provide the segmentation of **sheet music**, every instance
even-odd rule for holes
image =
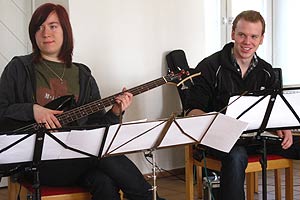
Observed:
[[[239,118],[239,120],[244,121],[249,123],[248,128],[247,130],[251,130],[259,128],[264,117],[270,97],[270,95],[269,95],[253,108],[245,113],[242,117]],[[243,112],[248,108],[251,106],[260,99],[261,99],[261,96],[241,96],[243,97],[237,96],[233,96],[235,97],[231,97],[229,101],[229,105],[226,111],[226,115],[231,117],[236,118]],[[235,99],[240,98],[237,100]]]
[[[200,142],[202,144],[222,151],[229,152],[232,147],[242,133],[247,127],[247,123],[237,120],[219,113],[209,113],[209,114],[193,117],[178,118],[171,125],[168,129],[161,142],[156,148],[162,148],[194,143]],[[105,150],[102,155],[103,157],[105,153],[114,154],[152,149],[161,135],[168,120],[162,120],[164,121],[146,122],[135,124],[126,124],[121,126],[115,125],[110,127],[107,138],[108,142],[105,146]]]
[[[215,118],[215,114],[206,114],[208,115],[204,115],[196,117],[192,117],[180,118],[176,119],[176,121],[179,125],[180,126],[178,127],[175,123],[172,124],[160,146],[161,147],[174,146],[182,144],[196,143],[200,141],[206,132],[214,118]],[[179,127],[183,130],[187,135],[183,134]]]
[[[33,160],[33,156],[35,140],[35,135],[32,135],[9,149],[8,150],[1,153],[0,154],[0,164],[18,163],[31,161]],[[0,150],[1,150],[13,143],[26,136],[27,135],[19,134],[17,135],[0,135]]]
[[[153,121],[133,122],[125,124],[117,124],[109,127],[102,155],[111,155],[119,153],[127,153],[158,148],[156,149],[201,142],[199,143],[222,151],[229,152],[233,145],[241,134],[247,127],[247,123],[232,118],[219,113],[207,113],[209,114],[193,117],[176,118],[172,121],[168,119]],[[51,133],[61,142],[70,147],[77,149],[94,156],[98,156],[105,134],[106,127],[89,130],[76,130],[65,132],[55,132]],[[32,135],[8,150],[0,153],[0,164],[16,163],[32,161],[33,157],[35,142],[35,135]],[[82,158],[88,156],[68,149],[58,143],[52,138],[46,134],[45,136],[41,160],[50,160],[76,158]],[[15,142],[26,135],[0,135],[0,150]]]
[[[98,129],[86,130],[74,130],[67,132],[57,132],[51,133],[66,145],[71,147],[93,155],[98,156],[101,144],[103,139],[105,128],[96,128]],[[45,138],[42,156],[42,160],[60,159],[77,158],[83,158],[88,156],[65,148],[50,137],[46,134]]]
[[[299,126],[299,123],[297,119],[288,107],[280,96],[279,95],[276,99],[274,106],[272,110],[267,128],[278,127],[288,127]],[[286,99],[291,105],[292,107],[299,116],[300,113],[300,106],[299,102],[300,98],[300,93],[286,93],[282,95],[286,98]]]
[[[294,127],[299,127],[300,125],[297,119],[288,107],[283,100],[281,96],[277,95],[270,117],[266,128]],[[269,94],[264,100],[260,102],[248,111],[239,119],[249,123],[248,130],[255,130],[259,129],[264,117],[271,96]],[[236,97],[231,97],[229,103],[226,113],[226,115],[231,117],[236,118],[243,112],[261,98],[261,96],[244,96],[240,97],[237,101],[233,102],[238,96],[234,96]],[[298,115],[300,114],[300,104],[298,103],[300,98],[300,94],[299,90],[288,90],[284,91],[283,95]],[[234,103],[230,104],[232,102]]]
[[[231,117],[219,114],[216,120],[212,125],[201,142],[201,144],[205,145],[212,148],[228,153],[232,148],[243,132],[247,129],[248,125],[248,123],[232,118]]]
[[[66,132],[55,132],[51,133],[59,140],[68,146],[82,151],[88,153],[97,157],[99,153],[100,147],[103,139],[105,128],[97,128],[99,129],[87,130],[74,130]],[[34,134],[12,147],[5,151],[0,153],[0,164],[4,164],[25,162],[29,162],[33,161],[34,148],[36,135]],[[44,139],[44,143],[41,160],[54,160],[59,159],[80,158],[87,157],[89,156],[67,149],[58,143],[56,141],[46,134]],[[0,150],[5,148],[11,144],[26,136],[26,134],[19,134],[17,135],[0,135]]]
[[[161,121],[134,123],[130,123],[124,124],[120,127],[118,124],[110,126],[103,152],[102,153],[102,157],[106,153],[112,154],[124,152],[131,152],[148,149],[151,149],[156,141],[155,139],[158,138],[166,122],[162,120]]]

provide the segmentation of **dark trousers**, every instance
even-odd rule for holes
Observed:
[[[247,166],[248,162],[248,155],[252,154],[256,154],[262,150],[261,145],[257,144],[258,145],[243,146],[239,145],[235,145],[232,149],[228,154],[223,152],[218,151],[213,149],[207,149],[207,154],[211,155],[221,160],[222,164],[220,178],[220,200],[241,200],[245,199],[244,185],[245,177],[245,170]],[[267,145],[267,153],[280,155],[287,158],[294,159],[300,159],[300,147],[299,138],[294,137],[294,144],[288,149],[284,151],[281,147],[280,142],[277,141]]]
[[[141,173],[137,168],[127,157],[123,156],[113,156],[102,159],[97,163],[97,167],[86,175],[84,179],[85,186],[91,188],[91,192],[93,196],[93,200],[107,199],[116,200],[120,199],[118,191],[121,189],[129,200],[151,200],[152,196],[151,185],[146,181]]]
[[[121,155],[122,156],[114,156],[101,159],[77,159],[71,160],[49,161],[44,162],[39,166],[40,174],[40,181],[42,185],[55,186],[63,186],[80,185],[88,188],[92,195],[92,200],[101,200],[105,199],[110,200],[120,200],[119,190],[121,189],[129,200],[152,200],[152,195],[151,186],[145,179],[134,163],[125,156]]]

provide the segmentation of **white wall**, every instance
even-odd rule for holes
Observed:
[[[28,20],[31,13],[30,11],[31,5],[27,0],[20,0],[16,1],[10,0],[0,0],[0,75],[7,63],[11,60],[13,56],[18,55],[26,54],[30,47],[28,40],[28,33],[27,29],[28,25]],[[0,183],[0,187],[7,186],[7,177],[2,179]]]
[[[87,64],[91,68],[96,79],[100,87],[102,98],[111,95],[120,91],[123,86],[130,88],[144,83],[165,75],[167,66],[165,56],[169,51],[180,48],[185,50],[190,67],[195,67],[198,62],[203,58],[203,48],[202,44],[204,40],[203,28],[203,1],[195,0],[153,0],[149,1],[133,0],[91,0],[87,1],[77,0],[71,0],[69,3],[69,11],[75,39],[75,45],[74,60]],[[124,120],[128,121],[142,119],[155,119],[168,117],[173,112],[180,112],[180,104],[178,95],[175,87],[166,85],[139,95],[134,98],[134,103],[126,113]],[[166,169],[178,168],[184,166],[184,154],[183,147],[177,147],[168,149],[160,150],[157,157],[158,165]],[[144,172],[150,172],[150,167],[146,163],[142,155],[140,153],[129,155]]]
[[[6,65],[10,61],[13,56],[18,55],[26,54],[29,48],[28,35],[28,22],[31,15],[30,11],[31,5],[27,0],[20,0],[16,1],[8,0],[1,0],[0,3],[0,45],[1,43],[0,50],[0,75]]]

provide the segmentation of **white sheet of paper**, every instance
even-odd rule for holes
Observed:
[[[32,135],[9,149],[8,150],[1,153],[0,154],[0,164],[16,163],[32,161],[33,160],[33,156],[35,140],[35,135]],[[16,141],[17,141],[25,136],[26,135],[20,134],[22,135],[0,135],[0,150],[3,149]]]
[[[238,138],[247,127],[247,123],[243,122],[221,114],[219,114],[215,120],[216,113],[193,117],[179,118],[174,120],[178,123],[178,127],[174,122],[172,123],[160,144],[157,148],[169,147],[174,146],[195,143],[201,139],[204,134],[205,134],[204,138],[201,143],[207,146],[215,148],[221,151],[229,152],[233,145],[237,140]],[[117,133],[118,125],[111,126],[107,137],[108,141],[112,141],[112,145],[109,147],[106,143],[105,149],[109,149],[107,154],[113,154],[146,150],[152,149],[158,140],[168,120],[164,120],[165,121],[148,122],[133,124],[123,124]],[[228,127],[228,131],[223,131],[226,130],[224,126]],[[213,125],[211,127],[211,124],[214,119]],[[218,142],[215,140],[222,140]]]
[[[285,127],[298,126],[300,125],[297,119],[288,107],[280,96],[279,95],[276,99],[274,106],[272,110],[267,128],[278,127]],[[286,91],[287,93],[282,94],[291,105],[294,110],[298,115],[299,117],[300,113],[300,102],[299,104],[300,98],[300,94],[299,92],[295,93],[291,91]]]
[[[232,148],[243,132],[247,129],[248,125],[248,123],[220,114],[219,114],[214,122],[207,132],[204,138],[202,139],[201,144],[205,145],[212,148],[228,153]]]
[[[193,117],[177,118],[170,125],[169,129],[164,129],[168,121],[164,120],[128,123],[120,125],[118,124],[110,126],[103,151],[102,156],[106,153],[110,154],[125,153],[147,150],[154,148],[162,148],[193,143],[201,140],[201,144],[227,152],[229,151],[248,124],[222,114],[210,113],[205,115]],[[105,131],[105,128],[97,128],[99,129],[64,132],[58,132],[52,133],[55,137],[68,146],[77,149],[95,156],[97,156],[101,147],[102,142]],[[32,136],[9,150],[0,154],[0,163],[10,163],[32,161],[35,141],[35,136]],[[65,148],[47,135],[45,137],[42,155],[42,160],[64,159],[73,158],[82,158],[87,156]],[[4,148],[15,141],[22,137],[21,135],[11,136],[4,135],[0,137],[0,149]],[[164,130],[167,130],[159,146],[154,147]]]
[[[165,147],[179,145],[194,143],[195,143],[195,140],[199,142],[208,129],[211,123],[215,117],[215,113],[213,114],[209,114],[200,116],[192,117],[180,118],[176,119],[176,121],[179,125],[179,127],[178,126],[174,123],[171,125],[166,135],[161,143],[159,147]],[[181,128],[187,135],[183,134],[181,130],[179,128],[180,126]],[[187,136],[191,136],[193,138],[191,138]]]
[[[77,149],[95,156],[98,156],[100,148],[104,134],[105,128],[96,128],[98,129],[86,130],[73,130],[69,132],[60,132],[52,133],[65,144],[70,147]],[[80,158],[88,157],[88,156],[65,148],[59,144],[50,137],[46,136],[45,138],[43,152],[42,156],[42,160],[57,159]]]
[[[282,98],[278,95],[276,98],[268,123],[266,128],[271,128],[290,127],[299,126],[299,123],[297,119],[285,103]],[[249,123],[248,130],[255,130],[259,129],[262,122],[270,99],[270,94],[264,100],[260,102],[248,111],[239,119]],[[243,96],[227,107],[226,115],[231,117],[236,118],[244,111],[262,97],[259,96]],[[300,115],[300,104],[298,103],[300,99],[300,92],[290,91],[286,91],[283,95],[291,105],[297,114]],[[236,96],[231,98],[229,102],[233,101],[238,97]]]
[[[110,126],[103,153],[113,154],[125,152],[130,152],[148,149],[152,148],[161,132],[166,122],[167,121],[157,121],[153,122],[131,123],[121,125],[121,127],[118,132],[119,124]]]

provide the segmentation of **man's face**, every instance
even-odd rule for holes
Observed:
[[[262,36],[262,24],[260,21],[253,23],[254,22],[245,21],[244,19],[240,19],[242,20],[239,20],[235,29],[234,31],[233,29],[231,36],[233,41],[234,40],[235,41],[234,46],[234,54],[237,60],[238,59],[251,59],[258,48],[260,44],[262,44],[264,36],[263,34]]]
[[[42,57],[46,59],[53,60],[57,59],[61,49],[63,41],[63,31],[58,18],[57,14],[55,12],[51,12],[45,21],[40,27],[38,31],[36,32],[35,37],[38,48],[39,47]]]

